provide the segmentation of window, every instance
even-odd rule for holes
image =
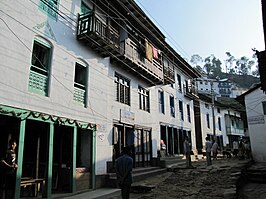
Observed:
[[[210,120],[209,113],[207,113],[206,116],[207,123],[207,127],[210,128]]]
[[[42,11],[50,17],[55,20],[57,20],[58,4],[58,0],[40,0],[39,2],[39,6],[38,6],[41,11]]]
[[[187,104],[187,112],[188,122],[191,123],[191,117],[190,110],[190,106],[191,105]]]
[[[174,96],[170,96],[169,100],[170,98],[170,113],[172,117],[175,117],[175,109],[174,100]]]
[[[177,86],[178,91],[182,92],[181,78],[181,77],[178,73],[177,76],[177,82],[178,86],[177,84],[178,88]]]
[[[124,77],[116,73],[115,74],[116,93],[116,101],[129,105],[130,105],[130,81]]]
[[[74,101],[75,101],[84,105],[86,105],[86,91],[87,73],[87,68],[86,66],[78,63],[76,63],[75,66],[74,87]]]
[[[31,64],[30,68],[29,85],[29,91],[38,94],[46,96],[48,96],[48,95],[49,73],[51,61],[51,51],[52,53],[51,47],[48,43],[35,40],[33,46]]]
[[[218,117],[218,127],[221,132],[221,119],[222,118]]]
[[[164,92],[160,90],[158,91],[159,105],[159,112],[164,114]]]
[[[183,103],[180,99],[179,101],[179,105],[180,119],[183,120],[184,120],[183,106]]]
[[[266,101],[264,101],[262,102],[263,110],[264,115],[266,115]]]
[[[139,101],[139,108],[142,110],[149,112],[150,110],[150,104],[149,99],[150,101],[149,96],[149,91],[145,89],[140,86],[138,87]]]
[[[217,112],[220,113],[220,108],[217,108]]]
[[[205,103],[205,108],[209,109],[209,104]]]
[[[92,9],[83,2],[81,2],[81,14],[84,15],[82,14],[87,14],[91,13]]]

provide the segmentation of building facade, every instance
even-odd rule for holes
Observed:
[[[265,93],[261,90],[261,86],[260,84],[241,95],[244,96],[247,116],[248,125],[250,141],[253,159],[257,162],[266,162],[265,143],[265,125],[266,106]]]
[[[60,1],[48,0],[16,2],[12,0],[0,3],[2,10],[1,14],[2,46],[0,56],[2,61],[0,77],[1,81],[0,98],[0,125],[3,130],[0,136],[2,157],[10,139],[16,139],[18,144],[17,158],[18,168],[16,175],[16,187],[15,198],[21,197],[21,182],[30,178],[34,184],[40,178],[45,184],[41,195],[50,198],[53,194],[66,192],[73,193],[77,191],[93,189],[103,186],[107,172],[112,170],[116,159],[124,146],[131,146],[133,153],[134,167],[143,167],[155,165],[161,141],[165,141],[168,155],[182,154],[184,136],[189,136],[194,149],[196,144],[194,111],[198,102],[193,80],[201,76],[165,42],[165,37],[137,5],[134,1],[94,1],[86,0]]]

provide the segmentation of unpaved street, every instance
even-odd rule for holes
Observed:
[[[174,169],[170,172],[150,178],[138,184],[141,185],[153,186],[155,187],[152,191],[145,193],[131,193],[130,198],[135,199],[172,199],[176,198],[193,199],[200,199],[239,198],[236,193],[237,186],[236,188],[237,181],[240,177],[240,172],[242,168],[244,168],[248,161],[243,161],[236,159],[222,159],[215,161],[213,161],[213,165],[207,167],[205,161],[194,162],[193,165],[197,168],[193,169]]]

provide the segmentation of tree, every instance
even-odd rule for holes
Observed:
[[[221,68],[222,62],[212,54],[213,55],[211,55],[203,60],[205,61],[204,68],[207,74],[207,75],[211,76],[215,78],[218,76],[222,73]]]
[[[227,74],[229,70],[229,73],[234,71],[231,69],[233,69],[233,65],[235,61],[235,57],[229,52],[226,52],[227,58],[225,61],[226,72]]]
[[[202,57],[197,54],[195,54],[191,56],[191,60],[189,61],[196,67],[201,65],[198,64],[203,62],[203,61]]]
[[[245,56],[242,57],[236,61],[236,65],[237,69],[239,75],[247,75],[251,74],[251,70],[252,66],[256,63],[255,62],[254,60],[251,60]]]

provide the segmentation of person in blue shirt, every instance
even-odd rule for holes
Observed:
[[[117,179],[118,184],[121,189],[121,191],[122,199],[129,199],[130,192],[132,181],[133,183],[132,174],[133,164],[133,160],[131,156],[131,149],[129,146],[125,146],[122,151],[122,155],[116,160],[115,167],[116,171]]]

